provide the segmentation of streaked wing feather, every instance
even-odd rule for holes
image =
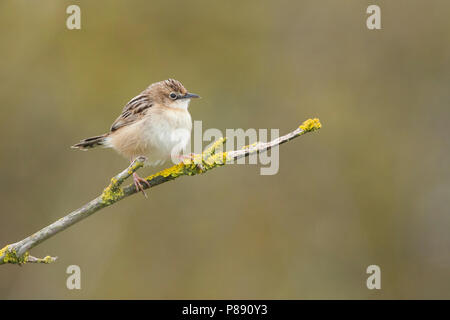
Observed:
[[[122,112],[120,116],[115,120],[110,129],[111,131],[115,131],[120,128],[135,122],[140,119],[145,115],[147,111],[153,104],[148,95],[140,94],[129,101],[125,107],[124,107]]]

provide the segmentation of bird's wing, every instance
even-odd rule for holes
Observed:
[[[110,129],[111,132],[115,131],[120,128],[128,125],[134,123],[142,118],[147,112],[147,111],[153,104],[149,96],[145,94],[140,94],[129,101],[122,111],[121,115],[115,120]]]

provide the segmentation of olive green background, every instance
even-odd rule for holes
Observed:
[[[194,120],[203,120],[203,128],[279,128],[281,134],[288,133],[309,117],[319,117],[324,128],[280,147],[280,171],[274,176],[260,176],[258,165],[238,165],[216,169],[202,176],[184,177],[151,190],[148,200],[138,194],[103,210],[32,249],[33,256],[57,255],[60,259],[52,265],[0,265],[0,298],[9,299],[196,298],[360,299],[450,298],[450,213],[449,128],[450,110],[450,1],[324,1],[49,1],[3,0],[0,5],[0,247],[26,237],[97,196],[115,173],[125,168],[128,162],[111,150],[75,151],[68,147],[80,139],[105,132],[126,102],[150,84],[173,76],[203,99],[191,102],[190,110]],[[381,5],[382,30],[371,31],[366,28],[366,7],[371,4]],[[82,30],[66,29],[66,9],[71,3],[81,6]],[[366,267],[373,264],[381,266],[382,290],[366,289]],[[66,267],[73,264],[81,266],[81,290],[66,289]],[[156,169],[148,168],[141,171],[150,174]]]

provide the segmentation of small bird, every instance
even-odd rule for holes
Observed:
[[[178,156],[189,143],[192,129],[192,120],[188,108],[191,98],[199,98],[198,94],[189,93],[179,81],[173,79],[169,79],[152,84],[141,93],[132,99],[126,104],[118,118],[113,123],[108,133],[84,139],[71,147],[77,149],[86,150],[100,146],[106,148],[112,148],[132,162],[139,156],[146,157],[145,165],[156,165],[164,162],[173,156]],[[133,173],[133,180],[137,191],[142,191],[146,197],[142,183],[149,185],[148,181]]]

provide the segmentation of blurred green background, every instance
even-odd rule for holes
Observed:
[[[449,127],[450,111],[450,1],[430,1],[311,1],[47,1],[5,0],[0,3],[0,155],[0,201],[0,247],[26,237],[97,196],[115,173],[126,167],[127,162],[111,150],[75,151],[68,147],[80,139],[105,132],[127,102],[151,83],[173,77],[204,99],[193,101],[190,110],[194,120],[203,120],[203,128],[279,128],[283,135],[311,117],[319,117],[324,128],[280,147],[280,169],[277,175],[261,176],[257,165],[223,167],[201,176],[184,177],[151,190],[148,201],[139,194],[103,210],[33,249],[33,256],[58,255],[58,262],[51,265],[0,266],[0,298],[63,298],[88,299],[115,298],[157,299],[176,298],[272,298],[283,299],[450,298],[450,216]],[[381,5],[382,30],[371,31],[366,28],[366,7],[371,4]],[[72,4],[81,6],[82,30],[66,29],[66,7]],[[381,266],[382,290],[366,289],[366,267],[372,264]],[[81,266],[81,290],[66,289],[66,267],[73,264]],[[148,168],[140,172],[148,174],[156,170]]]

